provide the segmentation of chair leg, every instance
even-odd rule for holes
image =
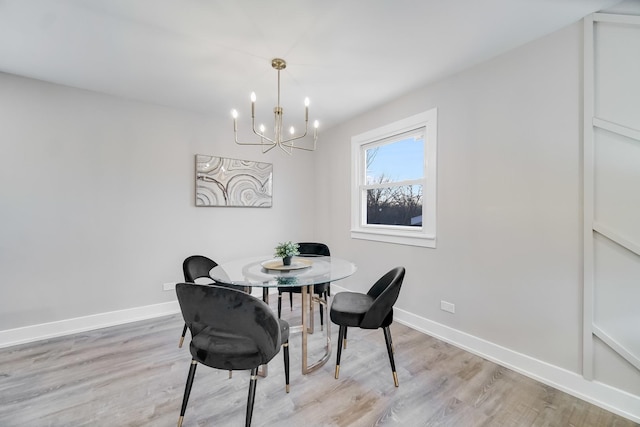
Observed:
[[[324,310],[324,309],[326,306],[321,303],[319,305],[320,322],[321,328],[321,332],[323,329],[323,324],[324,326],[323,320],[324,314],[323,316]],[[318,296],[320,296],[320,298],[324,298],[324,302],[328,302],[326,294],[324,292]]]
[[[185,388],[181,410],[179,419],[177,425],[178,427],[182,427],[183,420],[187,405],[191,390],[196,370],[197,366],[197,360],[192,359]]]
[[[344,336],[342,342],[343,348],[346,349],[347,347],[347,330],[345,326]],[[341,342],[339,339],[338,341],[338,345],[339,347]]]
[[[338,341],[337,350],[336,366],[335,373],[335,379],[338,379],[339,377],[340,362],[342,349],[342,345],[340,344],[346,335],[347,326],[341,325],[340,324],[339,329]]]
[[[251,423],[253,409],[255,397],[255,393],[257,380],[257,376],[258,368],[256,367],[251,370],[249,390],[247,403],[246,416],[245,426],[250,427]]]
[[[289,292],[290,306],[290,311],[292,311],[293,301],[293,292]]]
[[[286,393],[289,393],[290,389],[290,384],[289,363],[289,345],[288,341],[283,344],[284,361],[285,377],[286,389]]]
[[[383,328],[387,349],[390,362],[394,381],[395,388],[399,386],[399,384],[395,364],[393,354],[394,352],[392,346],[392,341],[390,329],[388,326]]]
[[[282,293],[279,289],[278,294],[278,305],[277,303],[278,309],[278,319],[282,318],[281,317],[282,296]]]
[[[188,328],[186,323],[185,323],[179,343],[179,348],[183,347],[182,346],[186,335],[187,329]]]

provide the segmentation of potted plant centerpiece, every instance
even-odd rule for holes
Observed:
[[[283,265],[291,265],[291,261],[292,257],[299,254],[299,245],[290,241],[286,242],[280,243],[276,246],[274,256],[283,259]]]

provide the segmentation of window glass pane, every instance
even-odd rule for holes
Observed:
[[[367,189],[367,224],[399,225],[421,227],[422,223],[422,185],[409,185],[405,186],[401,186]]]
[[[414,179],[421,179],[424,175],[424,139],[421,131],[418,135],[415,132],[403,138],[387,144],[374,146],[366,149],[365,153],[366,159],[366,184],[372,184],[390,182],[395,182]]]

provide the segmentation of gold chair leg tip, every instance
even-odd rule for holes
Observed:
[[[335,373],[335,379],[338,379],[339,377],[339,368],[340,370],[339,366],[336,366]]]
[[[179,344],[179,346],[177,347],[181,348],[182,348],[182,346],[184,341],[184,337],[181,337]]]
[[[398,379],[397,374],[396,372],[393,372],[394,383],[395,387],[399,387],[399,383]]]
[[[180,416],[177,424],[177,427],[182,427],[183,421],[183,416]]]
[[[290,391],[290,386],[288,383],[286,386],[286,393],[289,393]]]

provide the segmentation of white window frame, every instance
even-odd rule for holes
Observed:
[[[355,239],[361,239],[415,246],[436,248],[436,215],[437,143],[437,108],[424,112],[366,132],[352,137],[351,142],[352,178],[351,193],[351,237]],[[425,173],[421,182],[423,186],[423,223],[421,227],[372,224],[366,224],[366,171],[365,146],[415,130],[424,128],[424,169]]]

